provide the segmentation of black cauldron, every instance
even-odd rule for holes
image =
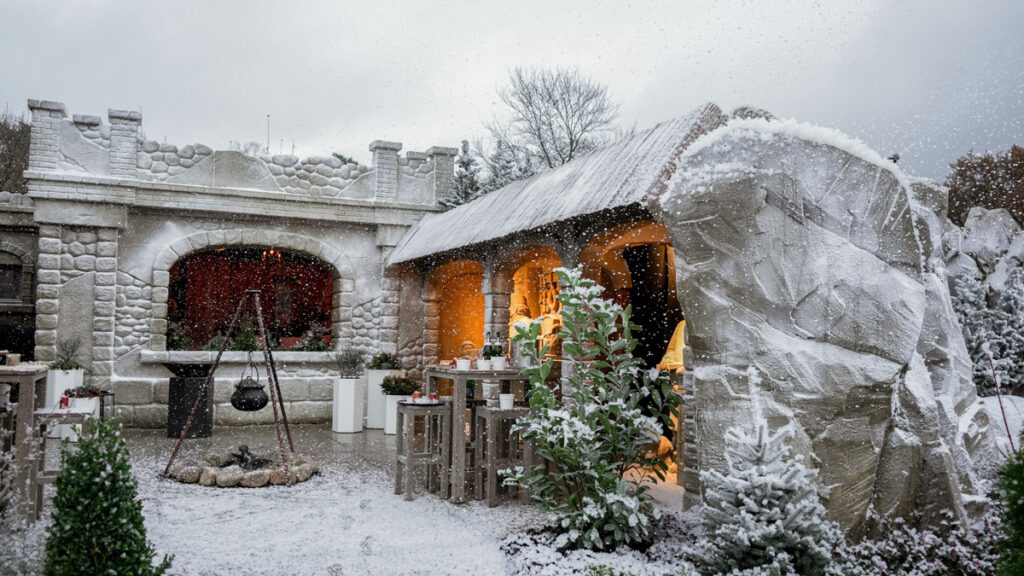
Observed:
[[[269,402],[269,398],[262,384],[250,377],[246,377],[237,384],[230,400],[232,406],[237,409],[243,411],[258,411],[265,407]]]

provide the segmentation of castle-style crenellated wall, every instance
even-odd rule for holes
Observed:
[[[344,162],[332,156],[252,155],[195,144],[178,146],[144,138],[140,112],[109,109],[106,123],[99,116],[68,115],[63,103],[32,100],[31,154],[28,172],[29,192],[19,208],[38,230],[38,266],[35,287],[35,357],[46,362],[55,358],[60,341],[79,338],[87,381],[116,392],[119,413],[128,425],[160,427],[166,423],[169,372],[161,365],[166,362],[208,363],[212,352],[168,349],[169,272],[174,264],[193,252],[228,247],[272,247],[315,259],[332,270],[334,285],[330,312],[331,352],[282,352],[275,355],[290,420],[297,422],[326,422],[331,414],[331,381],[339,376],[335,356],[340,348],[352,348],[367,354],[399,351],[397,305],[400,283],[396,272],[385,268],[386,258],[407,229],[425,213],[438,210],[437,199],[450,193],[455,149],[438,147],[400,155],[401,143],[374,141],[374,161],[370,166]],[[215,421],[220,425],[270,422],[270,412],[240,413],[226,402],[248,357],[242,353],[227,353],[214,381]]]

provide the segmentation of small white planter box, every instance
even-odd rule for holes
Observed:
[[[45,403],[44,408],[57,409],[60,401],[66,390],[81,386],[84,381],[84,369],[66,370],[51,370],[47,372]],[[70,427],[66,425],[56,425],[46,434],[51,438],[66,437],[70,432]]]
[[[385,395],[386,412],[385,416],[384,433],[392,435],[396,434],[398,401],[402,400],[411,399],[412,395]]]
[[[89,410],[93,417],[99,415],[100,397],[91,397],[89,398],[69,398],[69,408],[75,410]],[[61,438],[68,438],[70,442],[78,442],[78,433],[74,430],[80,427],[77,425],[60,425],[61,431]]]
[[[366,393],[366,428],[371,429],[381,429],[385,427],[385,421],[386,407],[385,396],[382,391],[380,385],[385,377],[390,376],[405,377],[405,370],[367,370]]]
[[[364,396],[365,383],[363,379],[342,378],[334,382],[332,431],[339,433],[355,433],[363,431]]]

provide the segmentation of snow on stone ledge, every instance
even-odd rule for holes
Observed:
[[[682,158],[692,157],[703,150],[714,147],[722,147],[727,151],[731,141],[754,139],[767,143],[777,138],[796,138],[835,147],[890,172],[908,192],[911,188],[911,179],[893,162],[884,158],[876,151],[860,140],[851,137],[835,129],[789,119],[785,120],[767,120],[759,118],[743,119],[734,118],[722,127],[700,137],[683,152]]]

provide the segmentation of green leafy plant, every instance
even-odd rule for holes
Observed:
[[[313,323],[306,332],[300,346],[301,350],[306,351],[311,351],[320,352],[330,350],[330,346],[323,337],[324,329],[319,323]]]
[[[137,484],[132,474],[127,446],[121,435],[121,425],[114,419],[106,422],[91,417],[87,421],[88,432],[80,437],[77,448],[73,450],[66,439],[61,446],[62,469],[55,480],[56,493],[53,500],[53,516],[47,534],[44,574],[48,576],[75,576],[83,574],[99,574],[115,576],[155,575],[164,574],[170,567],[172,558],[166,556],[154,567],[155,551],[147,541],[141,503],[137,495]]]
[[[218,330],[216,334],[211,340],[207,342],[203,349],[206,350],[219,351],[224,344],[226,340],[226,336],[222,332]]]
[[[195,348],[195,344],[191,337],[186,332],[182,323],[175,321],[169,321],[167,329],[167,349],[172,350],[191,350]]]
[[[556,513],[560,547],[611,549],[623,544],[638,545],[648,542],[653,521],[661,517],[647,493],[654,477],[663,479],[668,465],[647,450],[660,436],[660,430],[680,404],[680,398],[672,389],[667,375],[655,370],[641,370],[643,360],[631,355],[637,343],[631,332],[638,327],[629,321],[631,310],[599,297],[604,289],[582,276],[582,268],[556,270],[566,287],[557,298],[563,304],[562,350],[575,367],[568,379],[569,401],[561,407],[554,392],[544,384],[553,366],[545,346],[538,352],[532,347],[523,347],[533,366],[522,370],[530,379],[531,415],[519,421],[525,440],[534,441],[544,462],[531,468],[514,471],[506,481],[523,484],[543,507]],[[542,325],[537,320],[525,330],[518,330],[513,343],[536,341]],[[645,413],[643,403],[651,405],[651,412]]]
[[[369,369],[374,370],[396,370],[402,368],[399,359],[394,355],[387,353],[379,353],[371,358]]]
[[[253,351],[258,350],[256,333],[252,323],[251,319],[247,318],[240,322],[237,331],[232,339],[229,349],[233,351]]]
[[[81,369],[79,361],[81,353],[81,341],[77,338],[67,338],[59,341],[57,347],[56,353],[57,359],[49,364],[49,369],[54,370],[67,371]]]
[[[415,392],[420,390],[420,385],[416,382],[404,377],[388,376],[383,379],[380,385],[381,389],[385,395],[399,395],[406,396],[411,395]]]
[[[1002,471],[1000,485],[1004,509],[1002,521],[1006,539],[1000,543],[999,575],[1004,576],[1024,574],[1024,447],[1024,433],[1022,433],[1015,453]]]
[[[69,389],[64,392],[64,396],[75,398],[87,398],[100,396],[102,394],[102,390],[98,386],[91,384],[79,386]]]
[[[351,348],[344,348],[336,355],[336,360],[341,378],[357,378],[362,375],[365,364],[363,356],[359,351]]]

